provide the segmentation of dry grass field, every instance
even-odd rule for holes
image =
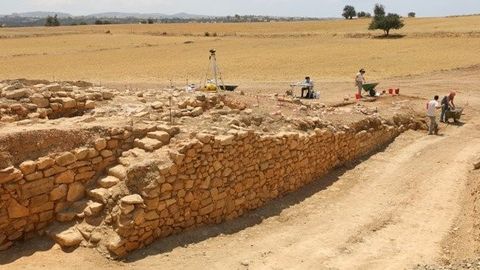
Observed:
[[[381,33],[366,30],[370,20],[346,21],[342,20],[290,23],[220,24],[179,24],[84,26],[69,26],[54,28],[10,28],[0,29],[0,77],[4,79],[19,77],[62,80],[86,80],[95,82],[140,83],[167,83],[170,79],[181,85],[188,79],[198,83],[204,75],[208,60],[208,50],[215,47],[218,51],[218,58],[226,80],[245,84],[276,81],[281,82],[295,81],[307,74],[319,81],[348,81],[361,66],[368,70],[368,78],[373,79],[420,74],[438,70],[465,67],[480,63],[480,16],[465,17],[406,19],[406,28],[393,33],[404,35],[396,39],[380,39],[373,37]],[[204,32],[217,33],[217,37],[205,37]]]

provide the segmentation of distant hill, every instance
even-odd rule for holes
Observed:
[[[194,22],[201,23],[218,23],[227,22],[231,23],[250,22],[290,21],[320,20],[317,18],[295,17],[277,17],[256,15],[214,16],[209,16],[184,13],[178,13],[169,15],[160,13],[137,13],[115,12],[98,13],[94,14],[78,16],[60,12],[52,12],[39,11],[35,12],[17,13],[9,15],[0,15],[0,27],[17,27],[40,26],[44,26],[46,22],[46,17],[57,15],[59,18],[60,25],[81,25],[104,24],[131,24],[178,23]]]
[[[56,15],[60,18],[72,17],[72,15],[67,13],[58,12],[42,11],[38,11],[34,12],[16,13],[11,14],[11,16],[25,17],[32,18],[45,18],[49,16],[53,16]]]
[[[134,17],[135,18],[146,19],[150,18],[155,19],[175,18],[188,19],[192,19],[209,17],[211,16],[198,15],[194,14],[182,13],[173,14],[171,15],[159,13],[134,13],[114,12],[108,12],[104,13],[99,13],[87,15],[86,17],[109,18],[130,18]]]
[[[7,16],[27,18],[44,18],[56,15],[60,18],[77,17],[83,17],[106,18],[118,18],[120,19],[129,18],[150,19],[148,18],[157,19],[168,19],[172,18],[187,19],[191,19],[208,18],[213,16],[207,16],[194,14],[184,13],[169,14],[155,13],[138,13],[116,12],[112,12],[98,13],[80,16],[75,16],[71,14],[61,12],[45,11],[36,11],[34,12],[14,13],[10,15],[0,15],[1,16]]]

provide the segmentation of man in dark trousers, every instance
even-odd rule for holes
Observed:
[[[304,92],[307,91],[307,96],[306,94],[305,98],[313,98],[313,90],[314,86],[313,82],[309,76],[308,76],[304,78],[306,79],[305,80],[302,84],[302,87],[301,92],[302,90],[301,97],[304,98]]]

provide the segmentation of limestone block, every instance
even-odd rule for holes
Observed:
[[[120,201],[122,202],[120,203],[133,205],[136,204],[143,204],[144,202],[143,198],[140,195],[136,194],[132,194],[134,195],[130,195],[123,197]]]
[[[121,180],[125,180],[127,178],[127,174],[126,169],[123,165],[118,165],[109,169],[108,172],[109,175],[117,178]]]
[[[180,128],[176,126],[163,125],[159,125],[155,128],[157,128],[157,130],[166,132],[172,137],[180,133]]]
[[[88,99],[85,103],[85,107],[84,108],[88,110],[95,109],[96,105],[95,101],[89,100]]]
[[[105,149],[100,152],[100,153],[102,157],[107,158],[113,156],[113,152],[110,150]]]
[[[201,107],[197,107],[195,108],[191,111],[192,118],[193,117],[197,117],[203,114],[204,112],[203,108]]]
[[[69,183],[73,183],[75,179],[75,175],[73,171],[72,170],[68,170],[66,171],[61,173],[55,176],[55,183],[60,184]]]
[[[37,167],[39,170],[43,170],[52,166],[55,164],[55,160],[49,157],[42,157],[37,160]]]
[[[72,202],[78,201],[78,200],[82,199],[85,195],[85,188],[82,183],[77,182],[75,182],[71,184],[70,183],[67,195],[67,201]]]
[[[28,160],[30,161],[25,161],[19,165],[19,167],[23,174],[26,175],[33,173],[36,169],[36,163],[34,161]]]
[[[107,142],[104,138],[100,138],[100,139],[95,140],[94,145],[95,145],[95,149],[98,151],[100,151],[106,148],[107,146]]]
[[[68,187],[66,184],[62,184],[54,189],[50,192],[50,200],[52,201],[56,201],[63,198],[67,195]]]
[[[170,134],[164,131],[156,131],[154,132],[149,132],[147,135],[148,138],[156,139],[156,140],[160,141],[165,145],[169,144],[170,140]]]
[[[73,152],[75,156],[76,160],[83,160],[87,158],[89,153],[89,149],[84,147],[83,148],[79,148],[74,150]]]
[[[127,215],[132,212],[135,208],[135,206],[130,204],[122,204],[124,205],[120,205],[120,208],[123,214],[126,215]]]
[[[5,94],[5,98],[10,99],[18,100],[22,98],[27,97],[30,95],[30,90],[26,88],[21,88],[23,89],[19,89],[10,91],[6,91]]]
[[[75,162],[76,160],[75,156],[73,153],[69,152],[65,152],[56,157],[55,162],[60,166],[66,166]]]
[[[64,97],[66,98],[61,98],[61,102],[63,106],[64,109],[71,109],[76,107],[77,105],[76,100],[68,97]]]
[[[57,233],[53,235],[52,235],[56,243],[63,247],[75,247],[79,245],[84,239],[82,235],[78,230],[74,228],[70,228],[70,229]]]
[[[29,209],[22,205],[18,203],[15,199],[11,199],[8,205],[7,209],[9,218],[12,218],[10,219],[25,217],[29,215]]]
[[[42,95],[37,93],[36,93],[30,96],[30,102],[36,105],[40,108],[48,108],[50,104],[49,100]]]
[[[233,144],[235,136],[233,135],[223,135],[215,137],[215,141],[219,143],[219,144],[223,146],[227,146]]]
[[[88,216],[96,216],[102,211],[104,206],[102,203],[94,202],[90,201],[87,205],[86,209],[84,211],[85,215]]]
[[[93,178],[91,177],[95,176],[96,172],[94,171],[86,171],[75,175],[75,181],[87,180],[88,179]]]
[[[12,166],[13,167],[8,167],[4,169],[0,170],[0,184],[3,184],[12,181],[20,180],[23,176],[22,172],[18,169],[17,169]]]
[[[151,152],[160,148],[164,145],[162,142],[155,139],[152,139],[147,137],[147,138],[140,139],[136,139],[134,143],[134,146]]]
[[[116,177],[112,176],[108,176],[103,178],[102,178],[98,180],[98,184],[103,188],[107,188],[107,189],[116,185],[121,181]]]

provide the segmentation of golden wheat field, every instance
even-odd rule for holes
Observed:
[[[55,28],[0,28],[0,78],[5,79],[21,78],[67,80],[86,80],[96,82],[140,83],[145,82],[166,83],[170,80],[177,82],[199,82],[204,75],[208,64],[209,49],[217,48],[218,60],[226,82],[250,83],[295,81],[306,75],[314,76],[317,80],[338,81],[350,80],[361,66],[367,68],[369,78],[379,79],[395,76],[413,75],[439,70],[471,66],[480,63],[480,16],[406,19],[406,26],[402,30],[392,32],[400,35],[392,40],[375,38],[382,33],[367,30],[369,20],[357,20],[349,21],[339,20],[308,22],[283,22],[239,24],[192,24],[120,25],[96,26],[67,26]],[[211,37],[205,37],[205,32],[209,32]]]

